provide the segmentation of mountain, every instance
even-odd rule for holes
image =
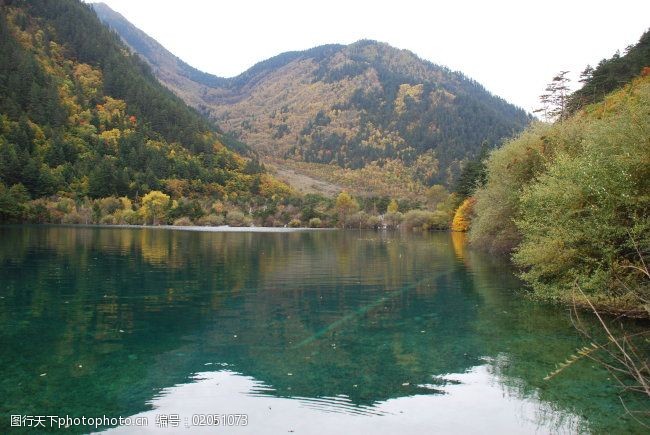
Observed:
[[[186,197],[265,202],[260,190],[268,197],[287,189],[265,174],[257,161],[244,158],[227,147],[241,145],[224,135],[208,120],[159,83],[146,63],[130,52],[117,35],[100,22],[91,7],[76,0],[44,1],[5,1],[0,4],[0,191],[13,186],[20,197],[42,198],[54,195],[76,199],[120,196],[136,199],[153,190],[163,190],[176,199]]]
[[[413,181],[428,185],[436,183],[450,184],[465,162],[479,153],[483,144],[493,147],[524,128],[532,119],[524,111],[489,93],[481,85],[459,73],[421,59],[410,51],[397,49],[380,42],[363,40],[350,45],[325,45],[308,50],[284,53],[259,63],[237,77],[222,78],[203,73],[189,66],[104,4],[93,4],[98,16],[119,34],[130,47],[149,63],[159,80],[188,103],[217,121],[222,128],[248,144],[264,156],[285,159],[284,163],[301,162],[313,165],[291,165],[303,169],[321,166],[320,174],[340,169],[357,170],[367,167],[399,166],[403,172],[411,172]]]
[[[133,52],[140,54],[149,65],[156,76],[160,81],[193,106],[198,107],[201,101],[199,97],[202,86],[210,87],[223,86],[226,80],[198,70],[187,64],[167,50],[155,40],[129,22],[120,14],[116,12],[104,3],[92,3],[90,5],[102,21],[116,31],[126,45],[130,47]]]

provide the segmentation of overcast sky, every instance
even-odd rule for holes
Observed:
[[[488,90],[529,111],[537,107],[537,99],[554,74],[562,70],[571,70],[574,80],[587,64],[595,65],[602,59],[637,42],[642,33],[650,27],[650,2],[639,0],[579,0],[509,1],[469,0],[425,1],[400,0],[388,1],[322,0],[313,2],[281,0],[250,1],[168,0],[103,0],[109,5],[176,55],[198,69],[224,77],[237,75],[258,62],[285,51],[300,50],[328,43],[351,43],[360,39],[374,39],[413,51],[422,58],[462,72],[484,85]]]

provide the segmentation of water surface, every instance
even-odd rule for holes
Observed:
[[[264,233],[179,231],[139,228],[0,227],[0,431],[10,430],[10,415],[148,417],[148,427],[103,427],[118,433],[165,432],[213,432],[214,428],[193,426],[197,414],[247,414],[248,426],[217,428],[223,433],[477,433],[508,433],[643,432],[625,413],[616,394],[618,390],[604,370],[585,359],[548,382],[542,378],[586,342],[576,333],[565,308],[533,303],[520,295],[521,285],[507,265],[466,249],[462,234],[407,234],[351,231]],[[179,428],[161,428],[160,416],[179,415]],[[69,432],[92,432],[92,428],[72,427]]]

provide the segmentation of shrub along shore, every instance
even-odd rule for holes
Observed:
[[[30,199],[28,191],[19,183],[8,188],[0,182],[0,223],[21,223],[105,225],[167,225],[182,226],[281,227],[387,229],[405,228],[411,230],[449,230],[459,197],[441,188],[434,188],[437,194],[424,204],[394,200],[387,197],[355,198],[343,191],[335,199],[311,194],[302,196],[296,195],[274,202],[258,204],[251,202],[239,203],[222,199],[173,197],[161,191],[152,191],[138,199],[110,196],[105,198],[93,199],[86,197],[74,198],[64,193],[44,198]]]
[[[535,296],[542,299],[587,305],[587,298],[599,309],[647,316],[650,309],[650,275],[646,266],[650,256],[650,74],[644,74],[599,103],[590,105],[572,115],[552,124],[536,124],[491,154],[486,162],[487,182],[476,191],[469,239],[473,246],[495,253],[509,255],[521,271],[521,276],[530,286]]]

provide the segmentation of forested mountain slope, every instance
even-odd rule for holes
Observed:
[[[99,21],[91,7],[76,0],[4,1],[0,9],[0,182],[7,188],[21,183],[30,197],[37,198],[60,193],[74,198],[118,196],[137,198],[152,190],[161,190],[183,196],[254,198],[260,194],[260,183],[274,184],[273,180],[261,173],[263,168],[231,151],[223,144],[230,142],[207,120],[158,82],[145,62],[128,50],[117,36]]]
[[[521,131],[531,118],[522,110],[487,92],[481,85],[459,73],[421,59],[411,52],[397,49],[383,43],[365,40],[349,45],[327,45],[300,52],[287,52],[259,63],[237,77],[221,78],[202,73],[181,61],[105,5],[95,4],[95,9],[101,19],[118,32],[127,43],[151,65],[159,80],[189,103],[216,120],[220,126],[263,154],[295,161],[334,165],[341,168],[358,169],[370,165],[382,167],[386,163],[418,168],[412,175],[416,181],[425,185],[451,182],[464,161],[478,154],[483,143],[494,147],[505,138]]]

